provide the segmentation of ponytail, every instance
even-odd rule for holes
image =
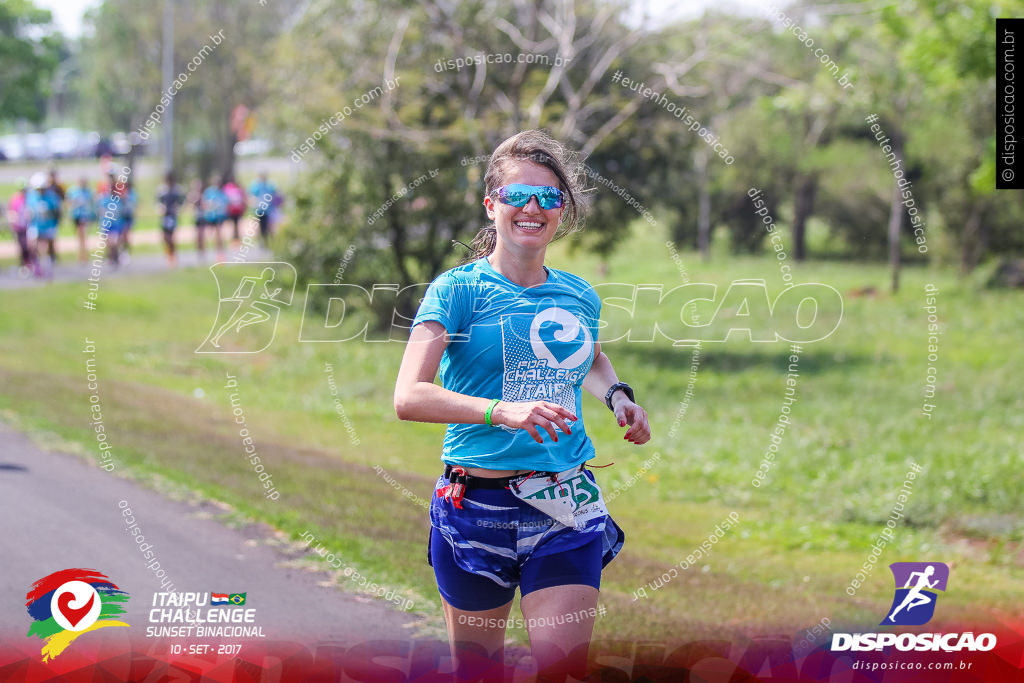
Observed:
[[[497,231],[494,223],[480,229],[470,245],[467,247],[470,251],[464,262],[474,261],[488,256],[493,253],[496,247],[496,235]]]

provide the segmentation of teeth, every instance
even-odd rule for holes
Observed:
[[[539,228],[543,225],[538,222],[528,222],[522,221],[515,224],[520,227],[530,229]]]

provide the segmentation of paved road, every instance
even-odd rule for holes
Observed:
[[[125,620],[132,629],[102,629],[89,637],[117,639],[130,630],[132,641],[144,634],[155,593],[164,590],[130,534],[118,501],[125,501],[161,566],[178,591],[248,593],[247,605],[256,609],[256,617],[268,639],[310,643],[329,640],[342,643],[361,643],[371,639],[408,640],[421,620],[387,602],[354,595],[323,585],[330,579],[325,572],[289,566],[310,553],[296,544],[285,544],[265,527],[230,528],[217,519],[224,513],[213,504],[177,502],[71,455],[42,450],[25,436],[0,421],[0,641],[16,633],[22,640],[30,622],[25,610],[25,595],[34,581],[57,570],[76,567],[98,569],[130,594]]]

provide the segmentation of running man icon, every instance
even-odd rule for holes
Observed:
[[[268,286],[274,277],[274,270],[268,267],[264,269],[258,277],[248,276],[242,278],[230,300],[238,301],[238,306],[229,319],[210,340],[214,346],[220,348],[219,341],[223,335],[233,327],[237,333],[245,327],[264,322],[270,319],[272,313],[266,309],[277,310],[277,306],[268,301],[275,301],[281,290],[280,286],[270,293]],[[257,299],[252,298],[260,289],[259,284],[263,287]]]
[[[238,279],[230,296],[219,298],[217,317],[208,336],[195,352],[200,353],[253,353],[268,348],[275,334],[279,314],[282,307],[291,305],[294,284],[286,291],[281,287],[270,288],[272,284],[280,281],[278,269],[271,266],[291,266],[285,263],[266,263],[258,275],[243,275]],[[262,345],[259,349],[236,348],[253,344],[250,339],[235,340],[233,351],[226,351],[222,346],[222,339],[231,332],[233,337],[243,330],[254,326],[263,326],[265,330],[260,336]],[[246,266],[250,269],[253,264],[230,264],[220,263],[210,267],[217,280],[218,288],[229,284],[228,274],[233,275],[240,272],[230,266]]]
[[[889,612],[882,625],[922,625],[932,618],[939,591],[945,591],[949,573],[947,564],[935,562],[924,563],[918,562],[901,562],[890,565],[894,577],[896,588],[894,598]]]
[[[922,593],[922,588],[933,588],[938,584],[938,580],[931,582],[927,578],[932,576],[935,570],[933,565],[929,565],[924,571],[911,573],[907,583],[904,587],[910,589],[905,598],[896,609],[891,612],[888,618],[890,622],[895,622],[894,617],[897,613],[905,607],[908,611],[918,606],[931,603],[933,599],[930,594],[926,594]],[[914,577],[918,577],[916,584],[912,588],[910,584]]]

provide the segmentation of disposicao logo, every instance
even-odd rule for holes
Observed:
[[[893,601],[880,625],[887,626],[913,626],[926,624],[933,618],[939,592],[945,592],[949,576],[949,566],[940,562],[898,562],[890,565],[895,584]],[[894,646],[901,651],[988,651],[996,646],[996,635],[989,633],[983,633],[976,636],[971,632],[957,633],[902,633],[883,632],[879,633],[833,633],[831,651],[880,651],[889,646]]]
[[[28,637],[35,636],[46,641],[40,653],[44,662],[52,659],[59,655],[77,638],[85,633],[112,626],[129,627],[127,623],[112,618],[124,613],[129,594],[121,590],[103,574],[95,570],[74,568],[59,571],[42,578],[35,582],[26,597],[27,612],[34,620],[27,633]]]
[[[937,562],[899,562],[889,565],[894,577],[895,585],[894,599],[887,616],[879,625],[923,625],[933,617],[938,595],[937,591],[942,592],[946,590],[950,570],[946,564]]]

